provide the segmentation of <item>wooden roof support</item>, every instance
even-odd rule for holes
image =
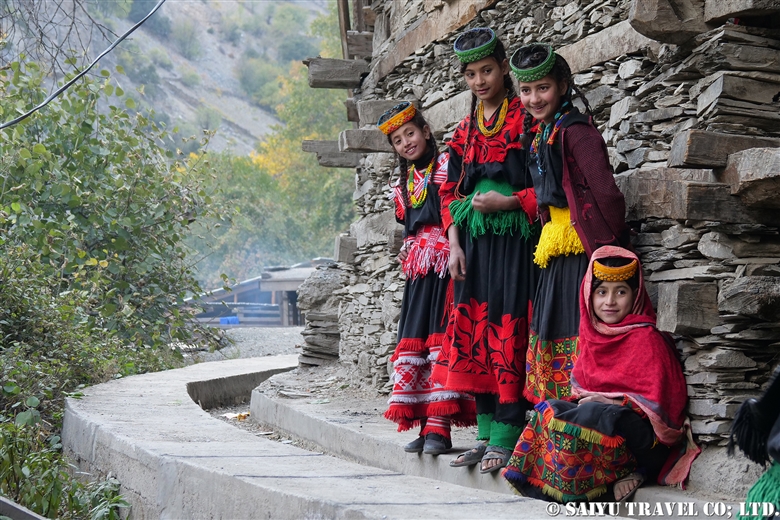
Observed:
[[[372,153],[391,153],[394,151],[387,138],[381,131],[370,129],[354,129],[342,131],[339,136],[339,149],[343,152]]]
[[[363,79],[369,72],[369,67],[367,62],[361,59],[357,60],[347,60],[320,58],[313,58],[303,61],[308,67],[308,83],[311,88],[322,88],[347,89],[356,88],[360,86]]]
[[[316,153],[319,164],[324,167],[349,168],[354,168],[358,166],[363,155],[359,153],[341,152],[339,149],[338,141],[312,140],[306,140],[302,142],[302,148],[304,152]]]
[[[337,4],[340,38],[342,46],[342,57],[345,59],[349,59],[347,43],[347,32],[352,29],[350,25],[349,4],[348,0],[337,0]]]
[[[764,137],[730,134],[689,129],[679,134],[673,139],[667,165],[673,167],[705,167],[714,168],[726,166],[729,155],[747,149],[761,147],[780,147],[780,139]]]
[[[371,58],[373,51],[373,32],[369,32],[347,31],[347,46],[350,56],[358,58]]]
[[[347,121],[354,122],[359,122],[359,114],[356,102],[353,97],[350,97],[344,101],[345,106],[347,111]]]

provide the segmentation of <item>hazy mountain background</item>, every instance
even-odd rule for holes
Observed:
[[[315,156],[301,151],[303,139],[334,139],[347,127],[344,90],[309,89],[302,59],[313,56],[341,57],[334,0],[279,1],[237,0],[168,0],[156,14],[100,62],[90,74],[95,78],[108,69],[112,81],[133,99],[126,105],[128,113],[146,114],[169,134],[163,144],[179,159],[198,168],[211,203],[224,217],[195,221],[187,238],[195,276],[205,289],[221,286],[225,279],[240,280],[259,275],[266,266],[295,264],[319,256],[332,256],[334,236],[348,228],[355,215],[352,200],[354,171],[319,167]],[[0,71],[12,61],[37,62],[47,75],[52,91],[68,75],[82,68],[157,4],[156,0],[4,0],[0,5]],[[205,146],[200,143],[205,134],[210,136]],[[45,108],[35,117],[47,117]]]

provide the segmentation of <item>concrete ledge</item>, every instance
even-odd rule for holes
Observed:
[[[177,370],[131,377],[88,388],[83,399],[67,399],[62,441],[66,451],[82,470],[94,473],[112,472],[120,480],[124,497],[132,503],[132,519],[217,518],[431,518],[450,519],[479,517],[524,519],[545,518],[544,503],[504,494],[478,490],[357,464],[255,436],[210,416],[191,400],[187,387],[202,401],[220,402],[228,398],[228,387],[243,391],[251,381],[249,374],[268,376],[297,366],[297,355],[205,363]],[[215,391],[218,397],[206,396]]]
[[[414,438],[414,432],[397,433],[391,422],[381,417],[387,405],[383,399],[348,404],[346,411],[344,401],[316,404],[304,399],[269,398],[259,390],[254,390],[251,399],[251,415],[254,419],[299,438],[307,440],[338,456],[368,466],[431,479],[494,493],[511,493],[510,488],[498,473],[485,475],[479,473],[476,468],[450,468],[449,462],[455,455],[474,446],[473,434],[461,428],[453,428],[453,450],[437,457],[403,452],[402,445]],[[724,450],[708,450],[694,464],[689,491],[646,483],[635,495],[633,501],[649,503],[652,512],[659,503],[663,509],[666,503],[684,504],[683,516],[692,508],[702,517],[708,504],[719,503],[730,509],[722,515],[715,514],[710,510],[707,518],[734,518],[739,509],[738,501],[723,489],[704,490],[706,483],[716,477],[707,473],[725,469],[730,473],[732,491],[742,491],[732,480],[743,481],[744,491],[757,479],[760,472],[745,470],[742,458],[726,459]],[[620,516],[629,516],[624,505],[620,510]],[[645,512],[632,517],[653,516]],[[676,511],[667,517],[678,518]],[[490,514],[484,513],[480,518],[489,518]],[[633,510],[639,512],[638,505]],[[540,504],[545,502],[531,501]]]

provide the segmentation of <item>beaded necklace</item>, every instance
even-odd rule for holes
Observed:
[[[480,100],[477,110],[476,116],[479,130],[486,137],[492,137],[499,133],[505,121],[508,108],[508,99],[506,96],[502,103],[497,120],[493,128],[490,130],[486,129],[484,118],[484,103]]]
[[[542,121],[539,123],[539,127],[530,148],[531,155],[535,156],[540,177],[546,174],[539,152],[542,140],[545,140],[547,145],[552,145],[563,121],[569,113],[562,110],[570,103],[567,101],[562,104],[560,111],[554,115],[554,123],[547,124]]]
[[[416,196],[415,191],[414,173],[415,169],[413,164],[410,166],[407,174],[408,179],[407,182],[407,189],[412,207],[416,209],[421,207],[424,203],[427,197],[428,186],[433,168],[436,161],[435,153],[434,156],[425,171],[422,181],[422,189],[419,197]]]

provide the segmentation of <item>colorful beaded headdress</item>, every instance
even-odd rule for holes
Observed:
[[[461,63],[465,64],[478,61],[491,55],[495,48],[498,40],[494,31],[489,28],[473,28],[463,33],[455,40],[453,48],[456,55]],[[477,40],[480,34],[490,37],[487,41],[475,47],[467,49],[462,48],[466,44]]]
[[[631,262],[623,266],[616,267],[612,267],[604,265],[597,260],[594,260],[593,265],[593,276],[601,281],[612,282],[626,281],[633,277],[636,273],[638,265],[638,261],[634,258]]]
[[[532,82],[540,80],[549,74],[553,67],[556,61],[556,54],[551,45],[542,43],[532,43],[522,47],[515,52],[511,58],[510,62],[510,66],[518,81],[523,82]],[[547,56],[543,62],[531,68],[521,68],[518,63],[520,56],[524,55],[533,47],[547,52]]]
[[[416,110],[414,106],[411,102],[406,101],[396,105],[381,115],[378,121],[377,126],[385,135],[389,135],[396,130],[414,118],[416,114]]]

